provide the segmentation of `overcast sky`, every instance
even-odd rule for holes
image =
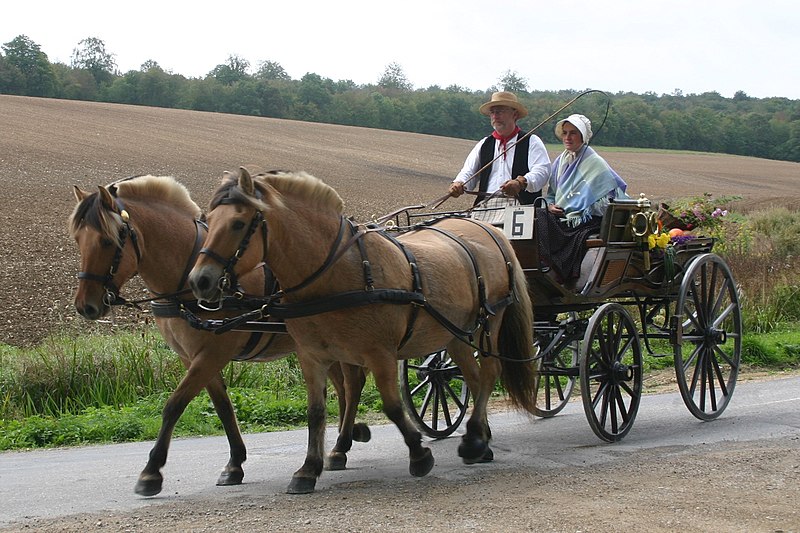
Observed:
[[[335,80],[351,80],[358,84],[375,83],[390,63],[397,62],[415,88],[455,85],[481,91],[494,85],[507,70],[525,79],[530,90],[593,89],[615,92],[670,94],[679,89],[685,94],[715,91],[728,98],[739,90],[758,98],[777,96],[800,100],[800,2],[796,0],[578,0],[570,2],[523,0],[492,2],[481,0],[322,1],[318,0],[180,2],[143,0],[128,2],[5,1],[0,14],[0,44],[24,34],[40,46],[51,62],[68,62],[79,41],[92,36],[103,41],[122,72],[137,70],[147,60],[155,60],[163,69],[189,77],[202,77],[233,54],[248,60],[253,72],[264,59],[279,63],[294,80],[310,72]]]

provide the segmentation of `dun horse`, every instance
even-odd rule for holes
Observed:
[[[90,193],[75,187],[77,204],[69,220],[69,228],[80,249],[81,271],[74,304],[79,313],[87,319],[96,320],[106,315],[114,304],[124,303],[118,291],[137,272],[157,300],[152,304],[155,320],[165,340],[179,356],[188,372],[164,406],[162,425],[156,442],[134,488],[137,493],[150,496],[161,492],[163,480],[160,470],[166,463],[168,449],[174,427],[189,402],[205,387],[223,424],[230,447],[230,457],[217,482],[218,486],[240,484],[244,475],[242,464],[246,458],[246,450],[220,370],[231,360],[270,361],[289,355],[295,348],[293,340],[286,333],[230,332],[220,336],[194,328],[178,312],[181,306],[198,311],[195,301],[188,292],[186,280],[206,233],[205,226],[198,220],[202,211],[191,199],[185,187],[170,177],[141,176],[99,188],[99,192]],[[369,430],[364,424],[353,424],[364,378],[363,372],[359,368],[334,365],[329,373],[339,395],[340,409],[340,437],[329,457],[328,469],[344,469],[354,433],[357,440],[369,441]],[[263,269],[254,269],[240,278],[241,286],[257,295],[264,294],[265,275]],[[205,318],[224,316],[224,312],[201,315]]]
[[[374,375],[388,418],[397,425],[410,451],[410,474],[424,477],[435,464],[430,450],[422,446],[421,436],[406,416],[399,397],[397,360],[434,352],[446,346],[475,395],[474,407],[458,452],[467,464],[493,460],[486,405],[499,374],[513,403],[533,413],[535,372],[531,363],[533,314],[524,275],[509,242],[498,229],[461,217],[446,218],[394,237],[385,232],[354,225],[342,215],[344,203],[336,192],[320,180],[305,173],[271,173],[254,176],[242,167],[237,175],[226,174],[212,201],[206,245],[189,277],[196,298],[212,302],[220,298],[219,283],[226,275],[224,258],[238,257],[237,269],[245,271],[264,259],[284,289],[265,305],[284,320],[297,345],[297,352],[307,387],[309,436],[306,460],[288,485],[288,493],[311,493],[323,468],[325,370],[336,361],[367,367]],[[267,227],[267,243],[252,240],[244,252],[236,246],[246,239],[248,226],[263,216]],[[484,355],[479,366],[473,355],[477,344]]]

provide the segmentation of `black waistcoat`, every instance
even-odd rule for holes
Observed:
[[[518,176],[523,176],[530,171],[528,159],[530,136],[526,136],[521,140],[516,143],[514,159],[512,165],[512,180]],[[495,138],[490,135],[484,141],[481,147],[480,152],[479,164],[481,168],[485,166],[494,158]],[[541,190],[533,193],[523,190],[518,196],[521,205],[527,205],[533,204],[535,200],[541,196]],[[491,172],[491,164],[480,173],[479,191],[486,193],[488,186],[489,176]],[[476,204],[484,198],[478,196],[475,202]],[[522,133],[521,131],[518,135],[518,139]]]

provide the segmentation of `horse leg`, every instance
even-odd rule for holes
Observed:
[[[466,425],[466,431],[458,448],[458,453],[466,464],[492,461],[494,456],[489,444],[491,437],[491,432],[488,421],[488,404],[500,371],[500,365],[497,359],[490,357],[481,358],[480,368],[470,352],[468,359],[460,352],[464,350],[454,347],[455,351],[450,351],[461,368],[469,368],[471,373],[479,369],[479,378],[473,388],[473,384],[468,381],[468,385],[474,394],[473,401],[473,409]],[[464,372],[466,380],[468,374]]]
[[[221,369],[220,365],[204,364],[195,357],[188,369],[186,374],[174,392],[170,395],[162,411],[162,424],[155,443],[150,452],[148,462],[140,474],[135,487],[135,493],[145,496],[154,496],[162,491],[163,477],[160,470],[166,463],[168,450],[175,425],[189,403],[211,379],[214,374],[218,374]]]
[[[246,460],[246,449],[236,417],[234,409],[221,374],[217,373],[206,386],[207,390],[225,431],[229,443],[230,455],[229,461],[218,478],[216,485],[221,486],[236,485],[241,484],[244,476],[242,465]]]
[[[373,372],[376,384],[383,401],[385,414],[399,429],[409,450],[410,461],[409,471],[412,476],[422,477],[428,474],[434,466],[434,458],[429,448],[422,446],[422,437],[420,432],[415,428],[406,415],[401,402],[398,384],[397,364],[393,357],[390,364],[380,365],[370,368]]]
[[[365,371],[360,367],[346,364],[334,363],[328,373],[333,382],[339,397],[339,434],[335,445],[327,457],[325,464],[325,470],[345,470],[347,461],[347,452],[351,449],[353,440],[367,442],[372,437],[368,425],[361,423],[356,425],[355,420],[361,395],[366,379]],[[342,381],[338,383],[332,378],[335,376]]]
[[[300,356],[300,361],[304,379],[306,383],[308,402],[307,414],[308,422],[308,441],[306,458],[303,465],[294,473],[286,492],[290,494],[306,494],[314,491],[317,478],[321,475],[324,464],[324,439],[327,414],[325,398],[326,394],[326,377],[325,366],[318,363],[313,363]]]

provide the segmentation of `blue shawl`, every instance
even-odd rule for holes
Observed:
[[[625,191],[627,186],[624,180],[589,145],[583,145],[572,163],[567,162],[567,150],[557,157],[553,164],[548,188],[547,201],[564,209],[566,221],[570,226],[574,227],[590,219],[596,212],[592,207],[597,203],[600,211],[604,212],[610,198],[620,197],[624,198],[628,197]]]

